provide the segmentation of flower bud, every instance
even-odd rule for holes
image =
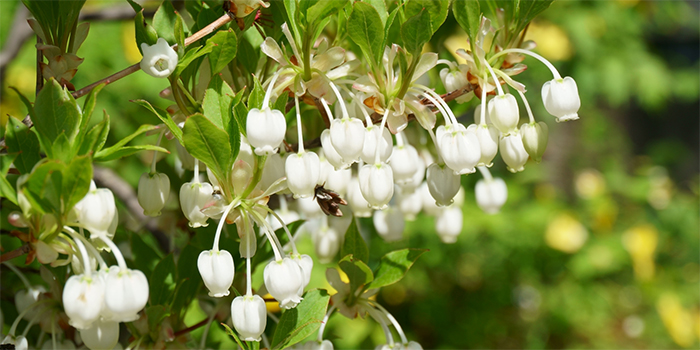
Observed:
[[[94,322],[90,328],[84,329],[80,329],[80,336],[85,345],[90,349],[113,349],[117,343],[119,338],[119,323],[114,321],[103,321],[99,320]]]
[[[436,218],[435,229],[442,242],[448,244],[456,242],[457,236],[461,233],[463,225],[463,214],[460,206],[452,205],[441,212]]]
[[[24,228],[28,227],[28,225],[25,216],[20,212],[16,211],[12,211],[8,216],[8,222],[15,227]]]
[[[333,165],[335,169],[344,169],[349,167],[352,163],[346,163],[339,153],[337,151],[333,145],[331,139],[331,133],[329,129],[326,129],[322,132],[320,137],[324,156],[327,161]]]
[[[144,215],[155,217],[160,215],[161,211],[168,199],[170,192],[170,182],[168,176],[162,173],[157,173],[153,174],[145,173],[140,177],[137,194],[138,202],[144,210]]]
[[[244,224],[243,217],[240,217],[236,222],[238,234],[240,238],[239,253],[242,258],[252,258],[255,254],[257,250],[257,235],[253,227],[251,220],[247,221],[249,222]]]
[[[272,261],[264,268],[264,279],[265,285],[268,291],[280,304],[280,308],[289,309],[294,308],[302,299],[299,292],[304,290],[304,276],[301,268],[298,263],[287,257],[277,261]]]
[[[475,195],[477,204],[485,213],[492,214],[496,214],[505,203],[507,199],[507,187],[504,181],[500,178],[495,178],[491,179],[484,179],[477,181],[475,189]]]
[[[452,204],[454,196],[456,195],[460,188],[460,175],[456,175],[451,169],[445,166],[441,166],[437,163],[433,163],[428,167],[426,181],[431,195],[438,206],[446,206]]]
[[[402,146],[395,146],[389,164],[391,166],[395,182],[399,185],[403,185],[408,183],[412,183],[414,175],[418,169],[418,164],[417,164],[419,156],[415,148],[409,144],[406,144]]]
[[[566,77],[562,79],[554,79],[545,83],[542,88],[542,99],[546,110],[555,117],[557,122],[576,120],[579,118],[577,113],[581,104],[576,83],[572,77]]]
[[[290,256],[290,258],[298,264],[301,270],[303,278],[303,285],[299,292],[299,295],[302,295],[304,289],[309,283],[313,267],[313,260],[309,255],[305,254],[298,254],[295,256]]]
[[[379,141],[380,149],[380,155],[379,153],[380,162],[386,162],[392,154],[393,148],[393,143],[391,134],[387,128],[381,128],[375,125],[371,125],[366,128],[363,147],[362,149],[361,158],[365,163],[371,164],[375,164],[375,154],[377,146],[378,136],[380,130],[382,134]]]
[[[141,69],[146,73],[157,78],[164,78],[170,76],[175,69],[178,63],[178,54],[172,49],[164,38],[159,38],[156,44],[150,46],[145,43],[140,44],[143,53],[143,57],[140,63]]]
[[[260,341],[262,334],[266,328],[267,318],[267,314],[265,302],[259,295],[247,295],[236,297],[231,304],[231,315],[234,327],[240,336],[241,340],[246,341]]]
[[[195,183],[187,182],[189,183],[184,183],[180,189],[180,205],[185,216],[189,221],[189,226],[193,228],[208,226],[208,216],[201,212],[201,210],[212,198],[213,189],[211,184],[207,183],[193,182]]]
[[[372,164],[365,165],[360,169],[358,178],[362,195],[373,209],[382,209],[386,208],[393,195],[394,190],[393,173],[391,167],[384,163]]]
[[[74,209],[77,217],[76,220],[89,230],[92,235],[108,235],[110,226],[115,216],[116,206],[113,194],[109,189],[102,188],[98,189],[95,187],[93,182],[88,193],[75,205]]]
[[[325,264],[330,263],[340,250],[340,238],[337,232],[332,228],[325,225],[312,233],[312,237],[316,254],[318,257],[320,263]]]
[[[31,286],[29,290],[21,290],[15,294],[15,306],[18,313],[19,314],[33,306],[40,298],[43,293],[47,292],[46,288],[43,285]],[[30,321],[36,317],[42,309],[39,308],[33,308],[26,312],[23,317],[25,320]]]
[[[508,170],[514,173],[524,170],[524,165],[528,159],[528,154],[524,147],[520,133],[515,133],[502,137],[500,141],[501,156],[506,164]]]
[[[488,114],[491,121],[496,128],[503,133],[506,134],[516,131],[519,119],[519,111],[517,102],[515,98],[512,94],[504,94],[495,97],[488,102]]]
[[[402,239],[405,226],[405,221],[403,213],[393,206],[383,210],[378,210],[374,212],[373,221],[376,231],[384,241],[389,242],[397,241]]]
[[[364,144],[365,132],[364,124],[359,119],[353,118],[344,118],[340,120],[336,119],[332,120],[330,128],[331,141],[335,149],[342,158],[344,163],[350,164],[358,160],[363,149]]]
[[[523,124],[520,128],[523,144],[525,149],[532,159],[539,163],[542,159],[542,156],[545,151],[548,141],[548,126],[543,122],[534,123]]]
[[[138,314],[145,306],[148,300],[149,292],[149,287],[148,282],[143,272],[138,270],[126,269],[122,270],[119,266],[111,266],[105,278],[105,307],[108,311],[111,317],[108,319],[118,322],[130,322],[139,318]]]
[[[481,157],[477,166],[485,166],[489,167],[493,165],[492,161],[495,157],[498,151],[499,131],[491,124],[472,124],[466,129],[469,131],[474,131],[480,144]]]
[[[94,322],[98,320],[102,311],[104,302],[105,288],[103,280],[96,275],[88,276],[80,274],[72,276],[67,280],[63,290],[62,299],[65,313],[69,318],[69,324],[78,329],[86,329],[91,327]]]
[[[359,182],[357,178],[352,178],[348,186],[347,202],[353,212],[354,217],[372,217],[372,210],[369,204],[362,194]]]
[[[318,156],[313,152],[303,152],[289,155],[286,160],[285,165],[285,171],[287,178],[287,184],[290,190],[294,194],[294,198],[313,197],[315,192],[315,188],[318,182],[320,175],[320,161]]]
[[[45,264],[49,264],[55,261],[58,257],[58,252],[53,248],[49,245],[42,241],[37,241],[31,244],[36,254],[36,256],[40,263]]]
[[[440,126],[437,130],[436,135],[438,141],[439,151],[446,165],[452,169],[458,175],[475,172],[475,167],[481,158],[481,153],[479,141],[474,130],[468,130],[461,124],[457,124],[449,127]]]
[[[209,296],[216,297],[221,297],[228,296],[230,292],[229,290],[233,281],[235,271],[233,258],[229,252],[225,250],[205,250],[200,253],[197,263],[198,269],[206,287],[209,289]]]
[[[286,131],[286,120],[282,112],[268,108],[261,110],[254,108],[248,112],[246,126],[247,136],[249,144],[254,147],[254,151],[258,156],[266,155],[270,155],[277,152],[279,146],[283,141]]]
[[[469,83],[467,79],[467,75],[468,67],[465,65],[462,65],[449,68],[444,68],[439,72],[440,78],[447,92],[452,92],[466,87]]]

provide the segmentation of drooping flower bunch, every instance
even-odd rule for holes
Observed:
[[[211,249],[199,250],[196,266],[210,301],[230,303],[231,322],[238,342],[267,342],[268,301],[275,300],[280,309],[291,310],[308,300],[323,304],[317,341],[305,343],[302,348],[333,349],[331,341],[322,339],[326,321],[336,311],[349,318],[368,315],[383,328],[387,342],[378,349],[421,349],[418,343],[409,341],[396,319],[372,297],[382,287],[399,280],[376,280],[367,264],[369,257],[355,218],[370,217],[377,233],[386,241],[401,241],[406,224],[422,213],[435,217],[435,231],[444,243],[454,243],[462,230],[464,194],[461,178],[479,172],[482,177],[473,188],[478,206],[486,213],[496,214],[507,200],[506,182],[489,172],[499,152],[509,172],[521,172],[530,158],[540,162],[547,146],[548,128],[544,121],[536,122],[525,95],[525,86],[512,78],[525,70],[526,55],[541,61],[552,71],[553,79],[543,84],[541,95],[545,109],[559,121],[577,120],[580,103],[575,81],[570,77],[562,78],[552,64],[532,51],[534,44],[502,35],[508,31],[522,39],[522,32],[503,25],[497,28],[479,12],[469,22],[470,41],[453,54],[467,62],[459,64],[422,49],[446,18],[450,2],[399,1],[390,12],[363,2],[327,1],[266,3],[258,0],[235,0],[230,2],[223,21],[191,26],[202,31],[214,24],[237,21],[205,40],[196,33],[186,39],[182,17],[176,16],[172,41],[143,21],[142,9],[137,9],[137,36],[143,56],[139,68],[155,78],[167,78],[171,85],[160,95],[176,103],[163,112],[145,101],[135,101],[155,114],[164,124],[143,129],[160,134],[156,145],[144,148],[159,151],[163,136],[177,143],[177,159],[183,179],[177,202],[193,235],[204,230],[211,221],[217,223]],[[149,300],[149,282],[141,271],[129,268],[114,239],[119,220],[113,193],[92,183],[83,197],[56,217],[33,208],[43,200],[33,194],[41,179],[17,180],[17,201],[23,212],[11,213],[10,223],[29,230],[30,242],[40,262],[53,266],[70,265],[70,276],[63,287],[61,302],[69,324],[79,330],[83,341],[88,348],[112,348],[119,338],[119,322],[132,322],[155,315],[139,314]],[[157,170],[155,153],[149,171],[140,177],[136,196],[145,216],[156,217],[168,209],[172,179]],[[299,253],[294,240],[305,233],[310,234],[319,263],[332,263],[343,247],[339,266],[349,277],[349,283],[342,282],[337,268],[327,269],[326,278],[337,294],[306,291],[315,264],[310,255]],[[105,141],[92,140],[83,156],[88,161],[95,159],[110,160],[128,152],[101,149]],[[242,40],[254,41],[262,54],[255,64],[246,64],[235,55]],[[475,97],[479,100],[470,123],[453,112],[449,102],[466,103]],[[387,253],[381,260],[403,259],[406,270],[421,255],[407,250]],[[26,283],[27,291],[17,298],[41,306],[43,290]],[[234,288],[237,267],[234,256],[245,261],[245,295]],[[263,279],[258,289],[253,283],[253,271],[264,264]],[[273,10],[285,21],[266,26],[264,19]],[[461,25],[462,20],[465,3],[455,2],[452,9]],[[529,121],[521,124],[516,91],[526,110]],[[403,34],[394,42],[388,38],[394,20]],[[238,252],[221,249],[222,238],[237,243]],[[101,252],[112,252],[118,265],[108,266]],[[440,78],[442,87],[428,87],[431,75]],[[20,312],[29,318],[38,306],[26,306]],[[288,225],[301,219],[305,221],[295,233]],[[327,31],[331,19],[338,23],[339,31]],[[80,141],[93,134],[84,131]],[[284,332],[281,320],[276,332]],[[390,326],[401,340],[395,341]],[[159,10],[172,11],[164,4]]]

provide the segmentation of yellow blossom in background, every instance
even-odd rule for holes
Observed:
[[[444,45],[459,65],[460,64],[466,64],[467,60],[456,54],[457,50],[462,48],[466,50],[470,47],[469,42],[469,38],[465,31],[460,28],[458,28],[455,34],[451,35],[444,41]]]
[[[125,22],[122,26],[121,38],[121,42],[126,60],[131,64],[137,63],[141,61],[142,56],[134,39],[135,35],[135,29],[133,23]]]
[[[585,243],[588,237],[588,231],[579,221],[567,214],[560,214],[550,222],[547,228],[545,236],[545,241],[549,247],[568,253],[573,253],[579,250]]]
[[[273,298],[271,294],[267,293],[263,297],[267,311],[267,312],[272,313],[277,313],[281,311],[281,309],[279,306],[279,302]]]
[[[533,40],[537,45],[537,50],[541,55],[549,60],[556,61],[565,61],[570,59],[573,53],[573,49],[567,33],[558,26],[550,22],[538,21],[539,22],[532,21],[525,36],[525,40]]]
[[[582,198],[587,199],[591,199],[599,196],[605,192],[606,188],[605,180],[599,171],[592,169],[586,169],[577,176],[575,182],[575,188],[578,195]]]
[[[647,281],[653,278],[655,268],[654,259],[654,253],[658,243],[658,232],[654,226],[648,224],[644,224],[632,228],[626,231],[622,236],[624,248],[631,254],[635,276],[638,280]]]
[[[647,200],[651,206],[658,210],[665,209],[670,203],[672,195],[673,183],[669,177],[666,169],[660,166],[653,166],[649,171],[650,188],[647,196]]]
[[[695,321],[688,310],[684,309],[676,295],[671,293],[666,293],[661,296],[657,302],[657,310],[669,334],[675,343],[683,347],[691,347],[695,342],[696,338],[694,333],[696,328]]]

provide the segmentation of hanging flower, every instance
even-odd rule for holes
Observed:
[[[145,43],[140,44],[143,53],[143,57],[140,63],[141,69],[146,73],[157,78],[165,78],[171,75],[175,69],[178,63],[178,56],[174,49],[168,45],[167,41],[163,38],[159,38],[156,44],[150,46]]]

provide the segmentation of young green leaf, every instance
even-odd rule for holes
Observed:
[[[52,144],[61,133],[65,133],[69,141],[72,141],[78,133],[82,115],[76,101],[66,89],[62,88],[56,80],[50,79],[38,95],[35,102],[32,120],[37,131],[46,138]]]
[[[402,279],[405,274],[420,256],[428,250],[422,249],[411,249],[409,248],[395,251],[388,253],[382,257],[379,265],[374,274],[375,278],[368,287],[368,289],[378,288],[395,283]]]
[[[452,5],[452,10],[455,18],[458,23],[470,38],[470,42],[474,42],[477,33],[480,26],[481,16],[482,12],[478,1],[455,1]]]
[[[17,154],[0,154],[0,197],[6,198],[16,205],[18,205],[17,197],[17,193],[14,186],[11,184],[7,178],[7,174],[10,166],[14,160]]]
[[[170,1],[171,0],[164,0],[154,15],[153,20],[153,26],[157,32],[159,37],[164,38],[170,44],[176,44],[175,31],[175,25],[177,18],[177,13]]]
[[[167,126],[169,130],[181,144],[184,144],[182,135],[183,133],[182,129],[174,122],[169,114],[165,111],[156,108],[151,105],[148,101],[142,100],[132,100],[129,102],[133,102],[149,110],[156,116]]]
[[[255,108],[260,109],[262,108],[262,103],[264,99],[265,92],[262,87],[257,77],[253,77],[254,83],[254,87],[249,96],[247,106],[248,110]]]
[[[134,154],[140,151],[155,151],[165,153],[171,153],[166,149],[160,146],[145,144],[147,145],[123,146],[117,149],[109,148],[99,152],[97,152],[94,158],[95,161],[104,162],[113,160],[129,156]]]
[[[85,132],[90,119],[95,107],[97,98],[97,94],[103,89],[106,84],[104,83],[99,85],[92,89],[86,98],[82,110],[82,115],[80,127],[81,131]]]
[[[104,117],[102,121],[96,125],[87,133],[83,139],[78,151],[78,155],[93,154],[101,150],[105,143],[110,129],[110,118],[108,114],[104,110]]]
[[[149,283],[150,305],[165,305],[169,304],[170,300],[173,295],[177,278],[177,274],[174,261],[173,254],[169,254],[158,263],[149,279]]]
[[[378,66],[383,55],[384,49],[384,30],[381,19],[376,9],[369,4],[362,2],[355,2],[353,5],[353,10],[348,20],[347,29],[350,39],[359,46],[367,58],[373,65]]]
[[[95,154],[95,160],[105,161],[107,159],[117,159],[111,156],[116,153],[121,151],[127,143],[139,135],[159,128],[157,126],[144,124],[139,127],[136,131],[129,135],[125,137],[113,145],[107,148],[101,150]],[[167,150],[164,151],[167,152]]]
[[[367,246],[359,231],[355,220],[353,219],[350,226],[346,232],[344,242],[341,248],[341,256],[353,255],[355,259],[363,261],[368,262],[369,255],[369,251]]]
[[[424,11],[429,14],[430,20],[430,25],[424,28],[430,28],[430,35],[434,34],[444,22],[446,20],[449,9],[449,0],[411,0],[406,3],[405,13],[407,17],[412,17],[422,11]],[[461,2],[477,2],[470,0],[465,1],[458,1]]]
[[[158,34],[153,26],[147,23],[144,18],[143,9],[140,9],[137,13],[134,19],[135,34],[135,38],[138,49],[142,54],[143,52],[141,46],[144,42],[147,45],[153,45],[157,42],[158,38]]]
[[[40,152],[40,145],[36,134],[20,121],[14,118],[9,117],[5,134],[5,140],[8,153],[17,155],[14,164],[21,174],[28,174],[37,162],[41,159]]]
[[[233,107],[232,109],[234,118],[237,124],[238,129],[241,134],[246,135],[246,125],[247,119],[248,109],[242,101],[244,94],[246,88],[244,86],[236,95],[232,103]]]
[[[177,50],[178,56],[184,55],[185,49],[185,26],[182,17],[176,12],[175,20],[174,25],[174,30],[175,42],[177,45]]]
[[[347,275],[350,283],[350,290],[353,294],[359,287],[364,286],[373,281],[374,277],[370,268],[362,261],[353,257],[353,255],[348,255],[339,261],[339,266]]]
[[[218,32],[206,42],[213,46],[211,52],[208,56],[210,62],[211,74],[214,75],[222,70],[230,62],[236,57],[238,44],[236,34],[231,28],[227,31],[222,31]]]
[[[272,339],[272,349],[282,349],[293,345],[303,340],[319,328],[326,313],[330,297],[326,290],[319,289],[309,291],[304,295],[304,299],[295,308],[287,310],[282,314]]]
[[[426,43],[431,39],[432,35],[429,31],[424,29],[430,27],[430,16],[424,9],[415,15],[411,17],[405,22],[403,24],[401,28],[401,34],[404,44],[404,48],[417,59],[425,43]]]
[[[229,135],[223,130],[215,125],[201,114],[195,114],[187,118],[183,131],[184,146],[191,155],[206,164],[218,178],[225,179],[231,170],[233,162],[232,153],[229,142]]]
[[[332,1],[319,1],[312,6],[307,9],[306,13],[307,23],[311,29],[323,20],[333,15],[346,5],[347,0],[334,0]]]

